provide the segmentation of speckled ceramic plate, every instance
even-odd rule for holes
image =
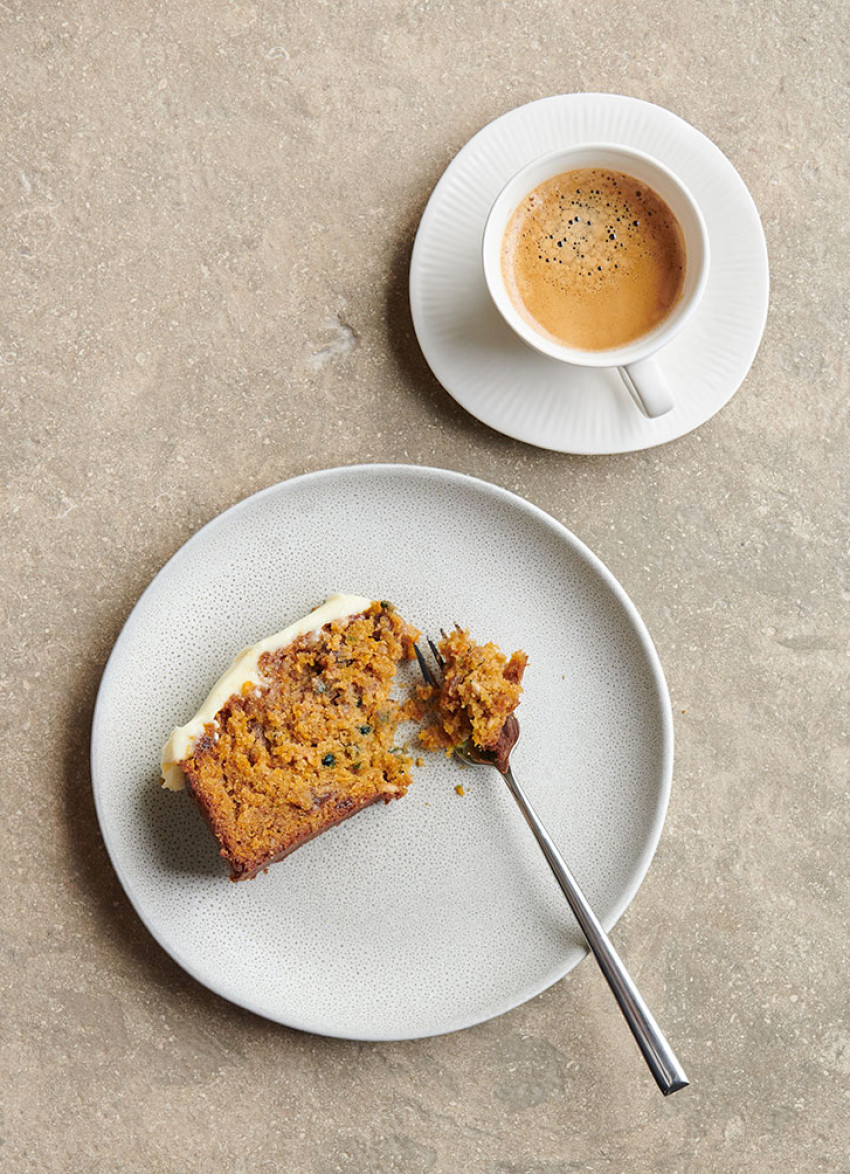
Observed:
[[[573,453],[604,454],[644,449],[678,438],[707,421],[729,401],[744,380],[758,349],[766,320],[769,287],[768,264],[764,234],[754,202],[735,167],[709,139],[667,109],[619,95],[577,93],[542,99],[512,110],[483,128],[456,156],[435,188],[421,221],[411,262],[410,291],[414,327],[425,357],[442,386],[471,414],[502,433],[544,448]],[[666,164],[684,181],[702,210],[710,238],[711,264],[707,287],[696,315],[658,356],[676,400],[673,411],[650,420],[637,408],[616,370],[571,367],[531,349],[507,326],[492,303],[485,284],[481,252],[484,225],[493,200],[510,177],[533,158],[566,146],[589,141],[620,143],[641,150]]]
[[[173,557],[142,596],[121,633],[104,673],[93,725],[92,770],[98,816],[111,859],[133,905],[153,936],[194,977],[227,999],[283,1024],[329,1035],[365,1039],[402,1039],[456,1030],[509,1010],[564,976],[585,954],[579,932],[540,851],[497,774],[429,754],[405,799],[369,809],[303,847],[253,881],[234,884],[188,794],[163,792],[157,785],[160,749],[174,724],[188,719],[236,650],[298,618],[334,589],[393,600],[405,616],[428,633],[458,620],[477,637],[529,652],[515,770],[606,926],[614,924],[637,890],[660,836],[672,776],[672,725],[663,673],[645,627],[622,589],[598,559],[558,522],[517,496],[487,483],[444,470],[392,465],[332,469],[281,483],[240,503],[207,525]]]

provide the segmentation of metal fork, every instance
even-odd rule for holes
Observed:
[[[483,750],[470,740],[453,749],[454,756],[463,763],[471,766],[486,765],[494,767],[501,774],[535,836],[605,977],[641,1051],[662,1093],[667,1096],[688,1086],[689,1082],[681,1065],[652,1015],[603,928],[558,850],[511,771],[510,754],[520,735],[519,722],[512,714],[506,722],[496,748],[491,751]],[[417,645],[413,645],[426,684],[439,688],[439,682]],[[428,643],[439,669],[444,668],[443,659],[435,643],[429,639]]]

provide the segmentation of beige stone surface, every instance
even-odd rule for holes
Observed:
[[[220,1172],[559,1174],[575,1171],[850,1171],[850,1022],[848,1018],[848,340],[848,12],[843,0],[800,6],[790,0],[477,4],[473,0],[209,3],[5,0],[0,5],[0,383],[3,863],[0,1167],[11,1172]],[[412,461],[470,472],[523,494],[568,525],[610,565],[645,616],[671,683],[677,739],[674,793],[661,846],[643,887],[616,930],[616,942],[690,1071],[692,1088],[666,1101],[657,1092],[593,963],[586,962],[544,995],[498,1020],[446,1038],[386,1045],[339,1042],[295,1033],[236,1009],[192,981],[148,936],[123,894],[98,835],[87,761],[93,700],[106,657],[131,607],[160,565],[205,521],[252,491],[307,470],[360,461]],[[414,230],[431,189],[455,151],[487,121],[527,99],[574,90],[618,91],[666,105],[712,137],[741,171],[763,216],[772,265],[772,305],[764,342],[741,393],[703,429],[661,450],[586,460],[537,450],[490,431],[462,413],[429,373],[411,331],[405,284]]]

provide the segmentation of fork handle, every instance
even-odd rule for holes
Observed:
[[[667,1096],[687,1086],[689,1082],[682,1067],[652,1015],[606,933],[559,852],[509,768],[503,775],[508,787],[532,830],[609,985],[640,1049],[662,1093]]]

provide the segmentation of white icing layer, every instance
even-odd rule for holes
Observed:
[[[199,710],[187,724],[174,729],[162,752],[162,785],[169,790],[182,790],[185,785],[185,777],[179,763],[189,757],[193,744],[203,734],[205,725],[215,722],[215,716],[231,696],[241,693],[245,685],[259,685],[263,679],[259,667],[259,659],[265,653],[273,653],[287,646],[299,637],[312,632],[317,632],[327,623],[363,612],[370,607],[373,601],[364,597],[336,593],[306,616],[279,632],[243,650],[215,684]]]

